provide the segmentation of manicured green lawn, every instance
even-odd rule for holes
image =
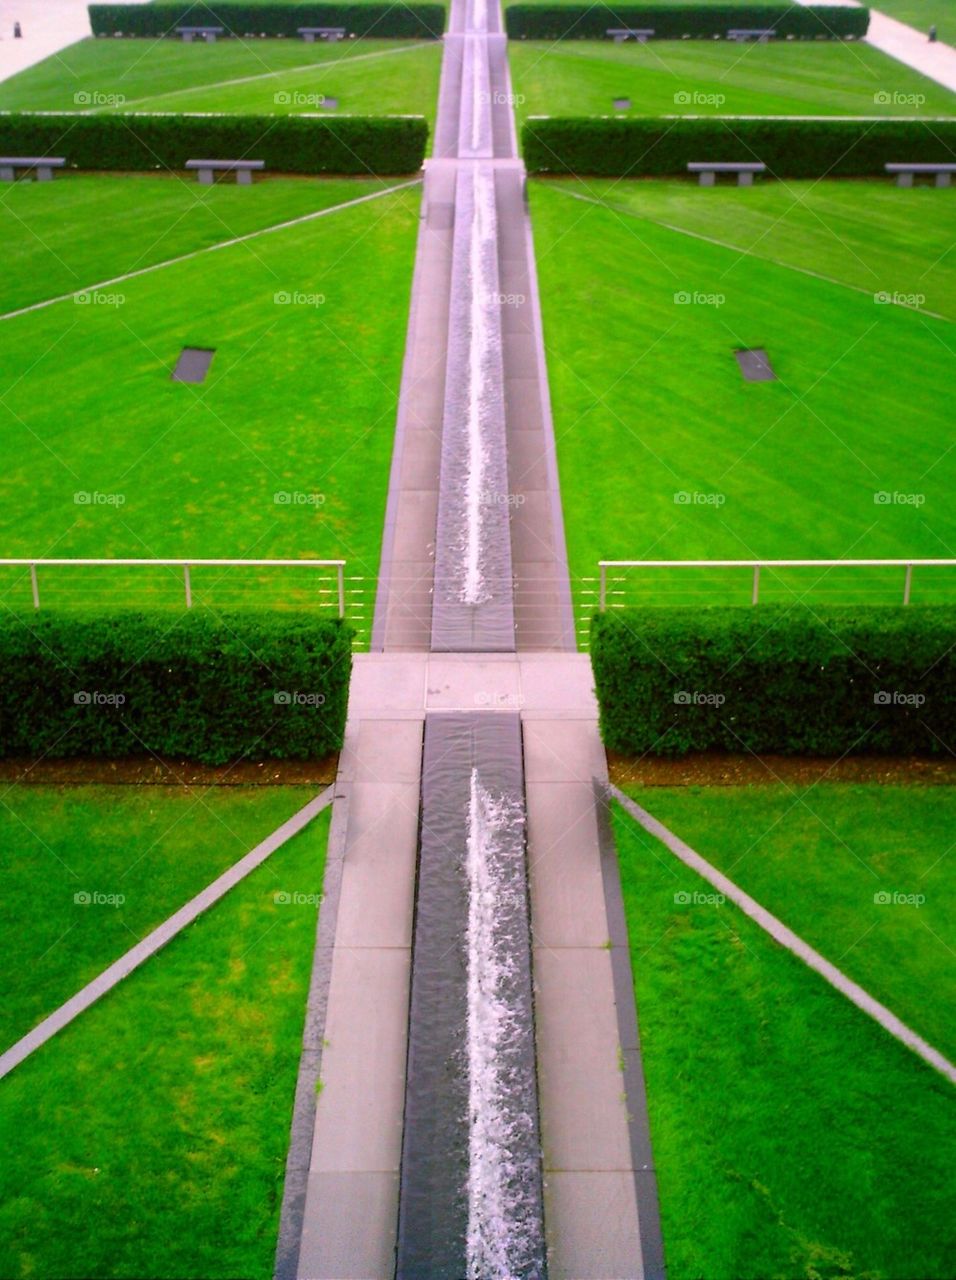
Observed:
[[[614,114],[613,99],[631,98],[633,115],[917,115],[921,116],[952,115],[956,109],[956,96],[877,50],[863,44],[798,42],[763,45],[698,40],[616,44],[610,41],[509,42],[509,55],[519,122],[530,115],[572,116]]]
[[[0,540],[7,556],[271,558],[345,558],[352,577],[377,574],[417,226],[419,191],[415,187],[250,242],[199,256],[102,290],[83,306],[70,300],[2,322],[0,433],[7,462],[1,478]],[[164,585],[170,601],[182,600],[177,574],[122,576],[124,571],[45,573],[44,603],[159,602],[153,592]],[[216,352],[206,383],[196,386],[171,382],[170,372],[184,345],[213,348]],[[296,581],[275,576],[253,599],[259,604],[292,600],[291,589],[314,593],[315,579],[301,573]],[[6,603],[23,599],[24,580],[8,570],[0,585]],[[221,606],[239,602],[217,586],[211,598]],[[124,199],[124,178],[110,182]],[[212,579],[198,576],[200,596]]]
[[[5,786],[0,801],[0,857],[5,891],[0,899],[0,965],[8,978],[0,1018],[0,1052],[13,1043],[262,840],[310,799],[315,789],[295,788],[85,786],[79,787]],[[105,895],[105,900],[87,902],[94,894]]]
[[[388,40],[306,44],[293,40],[221,41],[213,45],[165,40],[108,40],[89,38],[0,84],[0,110],[79,110],[208,111],[288,114],[321,111],[320,96],[339,97],[338,112],[373,116],[394,113],[421,114],[434,121],[442,45],[436,41],[402,42]]]
[[[62,1277],[190,1277],[194,1280],[270,1280],[274,1252],[326,842],[328,813],[322,815],[151,961],[0,1082],[0,1138],[5,1155],[0,1180],[0,1275],[18,1280]],[[279,893],[302,895],[312,901],[276,903]]]
[[[639,803],[951,1059],[956,1060],[956,1032],[950,1015],[956,995],[956,868],[951,857],[956,829],[956,795],[950,787],[850,786],[833,784],[811,788],[786,786],[628,789]]]
[[[633,965],[669,1280],[755,1280],[804,1277],[943,1280],[951,1274],[956,1203],[951,1169],[956,1132],[952,1087],[731,906],[675,901],[675,895],[710,894],[710,889],[620,811],[614,815]]]
[[[0,242],[4,243],[6,270],[0,276],[0,314],[85,288],[89,286],[383,190],[390,182],[380,179],[258,179],[251,188],[241,188],[229,181],[207,187],[166,174],[115,176],[72,174],[56,182],[55,192],[43,184],[22,181],[7,189],[0,204]],[[249,259],[257,249],[254,241],[245,252]]]
[[[944,190],[901,191],[879,182],[767,184],[750,192],[657,182],[534,183],[532,205],[547,354],[572,572],[576,577],[593,577],[598,559],[894,558],[956,556],[956,515],[949,497],[956,482],[956,457],[941,388],[953,378],[954,321],[874,300],[897,290],[953,317],[952,212]],[[792,586],[818,599],[898,602],[903,582],[898,571],[842,571],[821,575],[764,576],[761,598],[788,598]],[[681,577],[644,576],[642,598],[676,603],[749,601],[750,575],[685,571]],[[748,384],[738,371],[734,349],[765,347],[779,380]],[[913,599],[938,599],[954,582],[917,570]],[[611,196],[614,209],[569,198],[569,194]],[[650,219],[679,226],[688,209],[689,236]]]

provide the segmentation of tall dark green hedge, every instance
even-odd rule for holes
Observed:
[[[436,3],[300,4],[214,3],[191,3],[187,0],[171,3],[163,1],[150,4],[93,4],[88,7],[93,35],[110,36],[119,33],[125,36],[150,37],[175,36],[177,26],[205,26],[222,27],[224,36],[284,36],[297,38],[297,28],[309,26],[344,27],[349,35],[383,38],[440,38],[445,26],[445,6]]]
[[[346,716],[351,659],[351,631],[340,620],[317,620],[312,613],[246,611],[218,614],[197,610],[171,615],[168,611],[67,614],[52,612],[0,617],[0,756],[123,757],[151,753],[216,765],[240,759],[317,759],[341,747]]]
[[[764,753],[834,755],[845,753],[946,754],[956,747],[956,607],[821,608],[810,611],[769,605],[748,608],[671,608],[612,610],[594,617],[591,634],[591,656],[600,710],[601,731],[606,747],[629,754],[677,755],[708,749]]]
[[[777,38],[862,38],[868,32],[869,9],[827,5],[754,5],[663,4],[621,7],[603,4],[553,5],[515,4],[505,10],[506,31],[510,38],[554,40],[573,39],[605,39],[608,28],[653,29],[655,39],[680,39],[686,36],[708,38],[725,37],[729,28],[774,29]]]
[[[686,175],[689,161],[763,161],[771,176],[794,178],[883,175],[885,162],[951,162],[956,149],[956,119],[689,117],[602,117],[580,118],[533,117],[524,124],[521,141],[528,171],[604,176]]]
[[[423,116],[317,118],[313,116],[280,116],[120,113],[0,113],[0,154],[33,156],[64,155],[69,167],[85,170],[182,170],[187,159],[264,159],[266,170],[278,172],[394,175],[409,174],[422,167],[429,129]]]

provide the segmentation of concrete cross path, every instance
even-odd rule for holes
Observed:
[[[91,34],[86,0],[0,0],[0,82],[60,51]],[[14,24],[19,20],[23,34],[21,39],[14,39]],[[148,3],[150,0],[127,0],[131,3]]]

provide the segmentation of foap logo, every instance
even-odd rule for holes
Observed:
[[[516,509],[524,505],[526,500],[526,494],[507,493],[485,490],[480,493],[479,498],[481,505],[498,507],[505,506]]]
[[[924,94],[897,91],[881,90],[873,94],[874,105],[887,105],[919,109],[925,105],[927,99]]]
[[[125,305],[126,295],[119,293],[110,293],[100,290],[87,290],[76,293],[73,298],[74,304],[81,306],[104,306],[117,308]]]
[[[321,905],[323,898],[322,893],[308,893],[297,891],[275,891],[273,900],[276,905],[315,906]]]
[[[674,494],[673,500],[676,505],[689,506],[708,506],[718,508],[722,507],[726,501],[726,495],[715,492],[681,491]]]
[[[919,493],[910,493],[895,491],[875,491],[873,498],[874,504],[884,506],[910,506],[918,508],[922,507],[926,502],[925,494]]]
[[[108,893],[100,891],[76,891],[73,896],[74,905],[85,906],[94,906],[103,905],[115,907],[122,906],[126,900],[125,895],[118,893]]]
[[[681,690],[674,693],[673,698],[674,705],[685,706],[712,706],[716,708],[723,706],[726,701],[725,695],[718,693],[712,693],[704,691],[693,691]]]
[[[324,505],[326,499],[324,494],[315,492],[299,491],[277,491],[273,496],[274,505],[316,507]]]
[[[73,697],[73,703],[77,706],[100,708],[105,707],[115,708],[124,706],[127,700],[125,695],[120,693],[100,691],[89,691],[83,690],[74,692]]]
[[[305,292],[294,290],[282,290],[275,292],[273,300],[275,305],[288,306],[307,306],[318,307],[324,305],[326,299],[325,294]]]
[[[726,901],[725,895],[718,893],[706,893],[698,891],[685,891],[676,891],[673,898],[675,905],[712,906],[723,906]]]
[[[680,290],[673,295],[675,305],[685,305],[708,306],[718,308],[725,304],[727,298],[721,293],[706,293],[697,291]]]
[[[478,96],[480,105],[496,105],[517,108],[523,106],[526,101],[526,95],[522,94],[509,93],[496,90],[492,92],[481,91]]]
[[[114,108],[123,106],[127,100],[126,95],[117,93],[106,93],[96,90],[81,90],[74,93],[73,100],[75,105],[81,107],[107,107]]]
[[[487,299],[490,305],[501,307],[509,306],[516,307],[526,304],[526,295],[519,293],[506,293],[496,292],[488,295]]]
[[[524,705],[526,699],[520,694],[514,692],[486,691],[477,691],[474,696],[474,702],[477,707],[506,710],[520,710]]]
[[[319,93],[306,93],[298,91],[280,91],[274,94],[274,104],[278,106],[286,106],[299,108],[306,107],[323,107],[327,101],[326,95]]]
[[[74,505],[91,506],[103,506],[120,507],[126,504],[126,496],[121,493],[104,493],[97,491],[76,491],[73,496]]]
[[[878,305],[892,305],[915,309],[924,306],[926,299],[925,295],[920,293],[905,293],[897,291],[880,291],[874,294],[874,302]]]
[[[874,704],[878,706],[898,706],[916,708],[920,708],[925,704],[926,698],[924,694],[882,690],[876,692],[873,697]]]
[[[273,697],[275,706],[295,706],[319,708],[325,704],[326,698],[325,694],[299,691],[275,691]]]
[[[707,93],[695,91],[681,90],[672,95],[675,106],[683,106],[706,107],[718,109],[726,103],[726,96],[720,93]]]
[[[911,906],[920,907],[926,903],[926,895],[918,893],[906,893],[884,890],[874,893],[873,898],[874,905],[887,906]]]

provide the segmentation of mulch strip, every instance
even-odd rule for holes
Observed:
[[[956,785],[956,757],[924,757],[848,756],[841,758],[792,757],[770,755],[758,757],[751,754],[695,753],[679,758],[649,757],[635,758],[608,752],[610,781],[618,786],[637,784],[650,787],[770,785],[781,783],[803,785],[818,783],[875,783],[899,785]]]
[[[0,783],[35,785],[90,785],[237,786],[328,785],[335,781],[338,756],[312,761],[244,761],[232,765],[209,766],[183,761],[146,756],[109,760],[85,759],[42,760],[12,759],[0,760]]]

